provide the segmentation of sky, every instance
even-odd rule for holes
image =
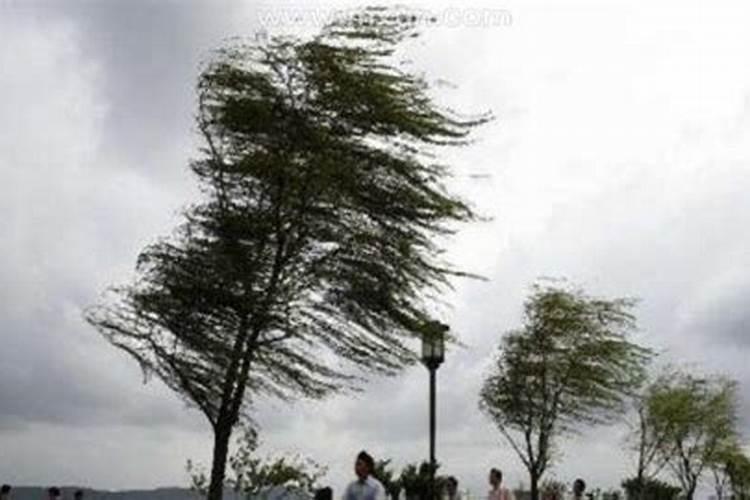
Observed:
[[[532,283],[541,276],[565,277],[595,295],[639,297],[637,339],[664,353],[661,358],[707,373],[723,373],[740,381],[742,429],[750,436],[750,335],[750,235],[750,66],[747,62],[749,8],[745,2],[562,0],[404,3],[436,12],[438,21],[410,50],[415,66],[436,82],[446,79],[455,85],[437,87],[438,100],[470,112],[491,111],[497,119],[477,132],[478,143],[445,156],[456,168],[450,187],[492,220],[463,228],[447,245],[448,255],[458,267],[486,276],[487,281],[457,281],[441,314],[464,344],[451,349],[438,374],[438,458],[445,473],[454,474],[475,497],[483,495],[489,467],[502,467],[510,487],[527,480],[521,464],[477,407],[477,393],[503,333],[520,325],[522,303]],[[181,208],[199,195],[186,166],[199,144],[193,123],[196,79],[201,66],[228,37],[262,37],[269,33],[313,33],[334,9],[353,7],[357,2],[283,3],[136,0],[132,2],[0,0],[0,336],[0,481],[16,484],[75,484],[111,489],[187,485],[186,459],[209,463],[211,436],[208,424],[156,379],[146,384],[137,365],[110,345],[82,320],[82,309],[96,302],[108,286],[130,280],[139,250],[174,228]],[[395,378],[372,380],[360,394],[290,404],[261,399],[255,410],[265,453],[301,453],[329,467],[326,479],[338,492],[352,475],[353,456],[363,448],[398,465],[427,458],[427,371],[416,365]],[[632,458],[623,451],[624,425],[588,429],[564,440],[552,476],[567,482],[581,475],[592,487],[612,488],[633,471]]]

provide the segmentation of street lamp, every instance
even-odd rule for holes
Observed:
[[[436,399],[436,371],[444,360],[445,342],[445,335],[449,328],[448,325],[435,321],[431,321],[425,324],[422,337],[422,354],[421,359],[423,363],[427,368],[429,372],[429,407],[430,443],[430,500],[436,500],[435,483],[436,464],[435,453],[435,441],[436,419],[435,413]]]

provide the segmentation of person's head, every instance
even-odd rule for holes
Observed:
[[[315,491],[314,500],[332,500],[333,496],[333,490],[329,487],[323,487]]]
[[[502,477],[503,477],[502,473],[499,469],[495,468],[490,469],[489,478],[489,483],[494,487],[496,487],[500,485],[502,481]]]
[[[449,494],[452,495],[456,492],[458,487],[458,483],[457,479],[453,476],[449,476],[446,480],[446,488]]]
[[[74,499],[77,500],[83,500],[84,494],[82,490],[76,490],[74,494]]]
[[[582,497],[586,487],[585,481],[583,479],[579,478],[574,481],[573,486],[573,492],[576,497]]]
[[[55,487],[50,487],[48,490],[48,495],[50,500],[58,500],[60,497],[61,493],[59,488]]]
[[[373,472],[374,468],[374,459],[367,452],[363,450],[357,455],[355,463],[355,473],[360,480],[364,480]]]
[[[0,488],[0,493],[3,497],[7,497],[10,493],[12,488],[9,484],[3,484]]]

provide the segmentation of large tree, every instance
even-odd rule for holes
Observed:
[[[667,432],[667,438],[660,451],[669,465],[674,476],[680,483],[686,500],[692,500],[701,477],[723,452],[736,441],[737,402],[736,382],[720,376],[708,377],[683,371],[674,371],[659,378],[651,391],[647,404],[651,419]]]
[[[523,326],[504,335],[501,340],[496,361],[481,390],[480,407],[492,420],[528,470],[532,500],[538,500],[540,479],[551,464],[555,439],[562,434],[576,431],[583,424],[589,425],[606,423],[622,414],[628,397],[642,384],[650,351],[628,340],[628,334],[636,325],[631,311],[632,301],[624,299],[607,299],[591,297],[578,290],[544,283],[535,285],[525,304]]]
[[[445,189],[449,168],[435,160],[438,147],[465,145],[470,131],[489,117],[460,115],[435,103],[425,79],[391,57],[401,42],[416,35],[417,19],[396,12],[372,9],[334,20],[312,39],[274,38],[259,45],[231,45],[220,50],[199,76],[197,126],[204,140],[201,153],[191,166],[204,196],[184,211],[184,221],[174,234],[145,248],[139,256],[135,282],[112,290],[112,294],[87,312],[87,318],[111,343],[127,352],[205,415],[215,433],[208,499],[221,499],[229,439],[254,395],[263,394],[287,398],[301,395],[315,397],[356,385],[365,373],[393,374],[416,358],[408,341],[432,320],[427,302],[458,273],[441,260],[438,238],[454,231],[457,223],[475,219],[472,209]]]

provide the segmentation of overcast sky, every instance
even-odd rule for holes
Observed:
[[[522,303],[531,283],[539,276],[564,276],[595,294],[639,297],[639,337],[674,360],[730,375],[742,383],[743,410],[750,408],[749,322],[750,277],[750,66],[748,60],[750,9],[745,2],[497,1],[418,4],[437,12],[438,22],[412,51],[417,66],[458,86],[440,89],[440,98],[469,112],[492,110],[498,119],[480,131],[477,145],[449,155],[457,169],[453,188],[494,221],[465,228],[449,245],[455,263],[489,278],[487,282],[458,282],[444,316],[467,346],[451,352],[439,373],[438,456],[445,473],[452,473],[476,494],[484,492],[487,468],[501,466],[511,486],[527,479],[520,464],[477,408],[477,392],[502,332],[518,325]],[[310,32],[331,9],[347,3],[272,6],[253,2],[101,1],[7,2],[0,2],[0,335],[0,481],[18,484],[82,484],[106,489],[186,485],[185,459],[208,462],[211,437],[207,423],[156,380],[144,385],[138,367],[85,324],[80,314],[107,286],[130,278],[139,249],[174,227],[179,209],[197,195],[186,165],[197,144],[193,127],[194,87],[200,64],[227,37],[266,31]],[[266,452],[302,452],[331,467],[328,480],[339,492],[351,474],[353,455],[363,447],[400,465],[427,456],[427,372],[416,366],[395,379],[373,381],[360,396],[291,405],[262,400],[256,408]],[[622,427],[592,429],[567,441],[552,475],[567,482],[581,475],[593,486],[616,486],[633,468],[622,452]]]

